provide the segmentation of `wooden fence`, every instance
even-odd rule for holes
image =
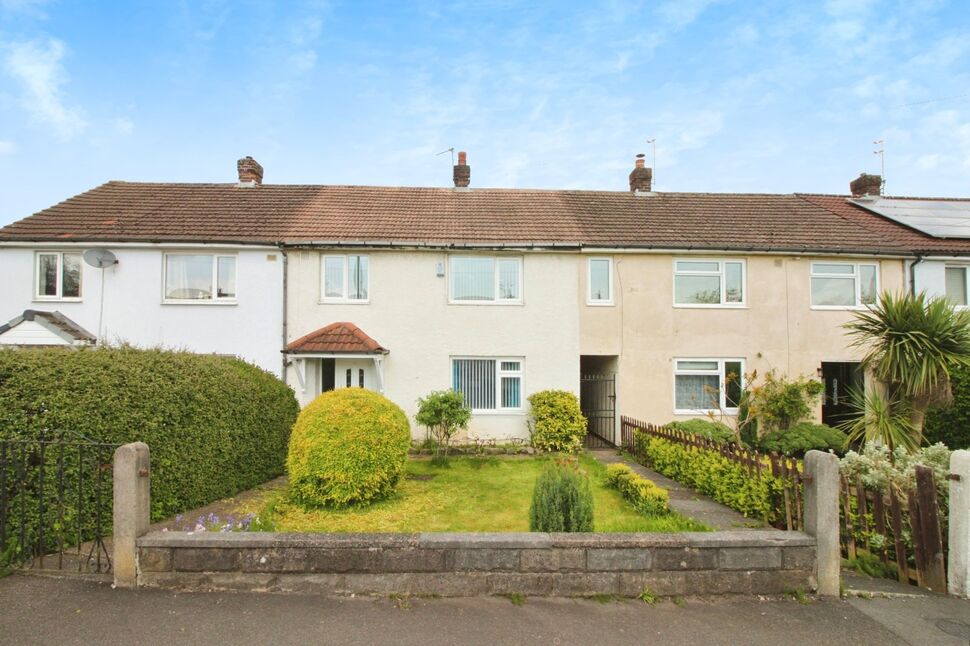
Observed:
[[[941,513],[933,471],[927,467],[917,467],[916,485],[912,490],[899,491],[891,485],[886,493],[866,489],[860,479],[850,482],[842,476],[840,491],[840,537],[843,557],[853,560],[867,555],[882,562],[887,570],[894,571],[901,582],[946,592],[946,515]],[[772,453],[768,454],[724,444],[682,431],[646,423],[627,417],[621,417],[621,446],[639,458],[635,435],[637,431],[700,451],[713,451],[745,468],[750,478],[761,478],[770,474],[781,481],[782,492],[775,500],[774,524],[778,529],[802,530],[804,526],[802,501],[804,477],[801,461]]]

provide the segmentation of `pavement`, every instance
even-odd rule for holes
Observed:
[[[937,596],[838,600],[739,597],[705,600],[689,598],[678,603],[666,600],[649,605],[637,600],[588,600],[525,598],[519,605],[501,597],[454,599],[339,597],[245,593],[175,593],[158,590],[120,590],[102,582],[12,574],[0,580],[0,644],[158,644],[211,642],[257,644],[337,643],[342,644],[598,644],[786,644],[794,642],[931,646],[970,643],[970,605],[968,601]]]
[[[736,511],[698,493],[686,486],[661,474],[631,460],[620,454],[614,449],[602,449],[600,450],[588,450],[589,454],[605,464],[620,463],[626,464],[639,474],[668,491],[670,507],[678,513],[704,523],[715,530],[766,529],[767,525],[759,519],[748,518]]]

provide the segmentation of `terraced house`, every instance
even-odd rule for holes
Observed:
[[[862,378],[840,327],[854,312],[875,302],[881,290],[928,289],[966,305],[970,241],[962,230],[927,227],[925,219],[958,218],[968,203],[957,200],[919,201],[881,196],[880,179],[865,175],[852,183],[853,195],[657,193],[651,190],[651,170],[638,158],[625,191],[591,191],[470,188],[471,169],[463,152],[454,169],[454,186],[435,188],[265,184],[262,167],[249,157],[238,161],[238,183],[186,184],[109,182],[0,230],[1,299],[9,324],[0,330],[0,344],[65,343],[68,339],[34,323],[33,311],[57,312],[57,320],[80,330],[78,343],[121,342],[237,355],[285,378],[304,404],[331,388],[362,387],[381,391],[413,415],[418,397],[449,387],[462,392],[474,413],[469,435],[490,438],[528,437],[528,395],[541,389],[558,388],[579,393],[596,437],[614,441],[619,413],[657,422],[708,414],[733,415],[741,385],[730,376],[769,371],[824,378],[827,392],[819,414],[825,422],[844,412],[846,388]]]

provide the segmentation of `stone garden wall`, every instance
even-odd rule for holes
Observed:
[[[710,533],[654,534],[433,534],[318,534],[153,532],[137,540],[138,585],[185,590],[221,589],[344,594],[467,596],[517,593],[525,595],[581,596],[596,595],[639,596],[645,589],[654,595],[777,594],[795,590],[815,590],[816,538],[799,532],[745,530]]]

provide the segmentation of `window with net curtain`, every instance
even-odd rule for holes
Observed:
[[[72,252],[42,252],[37,254],[37,285],[35,296],[40,299],[76,299],[81,297],[81,254]]]
[[[521,257],[452,256],[449,260],[450,288],[450,299],[455,302],[517,302],[521,300]]]
[[[236,257],[204,254],[167,254],[165,258],[165,299],[185,301],[232,300],[236,298]]]
[[[522,406],[522,360],[514,358],[453,358],[452,363],[452,389],[462,394],[465,404],[474,411],[519,410]]]
[[[827,263],[811,263],[811,295],[812,305],[816,307],[855,307],[875,304],[878,298],[878,268],[877,264]]]
[[[967,273],[968,268],[963,266],[949,266],[945,268],[945,292],[946,296],[954,305],[961,306],[966,306],[968,303],[968,297],[967,290],[968,286]]]
[[[679,359],[674,361],[675,373],[675,410],[688,412],[723,411],[737,410],[743,387],[744,361],[737,359]]]
[[[369,261],[367,256],[357,255],[329,255],[323,257],[323,300],[367,301],[369,296]]]

